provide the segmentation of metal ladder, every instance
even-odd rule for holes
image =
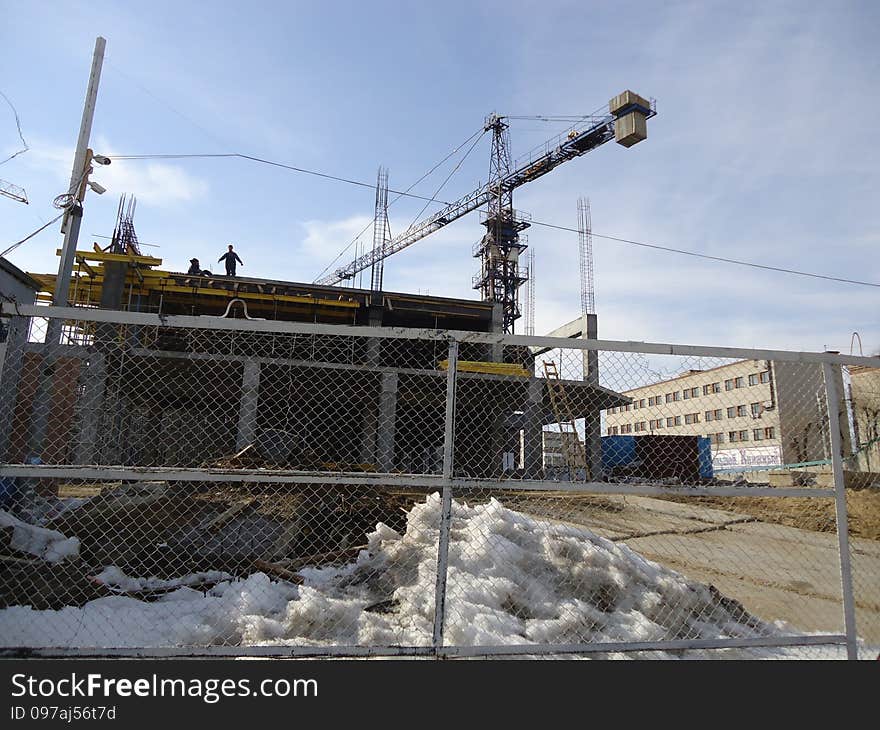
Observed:
[[[560,432],[561,448],[564,460],[569,468],[572,480],[576,477],[578,470],[584,470],[585,476],[587,466],[584,446],[576,429],[571,407],[569,402],[555,362],[544,360],[543,366],[552,408],[556,417]]]

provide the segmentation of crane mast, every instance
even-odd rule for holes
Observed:
[[[519,270],[518,258],[525,246],[524,238],[518,234],[529,225],[528,219],[515,213],[512,206],[512,190],[546,174],[567,161],[586,154],[612,139],[627,147],[647,138],[646,120],[656,114],[655,103],[626,90],[610,101],[608,113],[584,117],[566,133],[550,140],[516,167],[510,163],[509,126],[502,116],[492,115],[486,120],[485,130],[493,132],[490,178],[487,183],[412,226],[397,236],[315,282],[322,285],[333,285],[352,278],[359,272],[406,248],[469,213],[482,208],[487,209],[481,224],[486,225],[486,233],[475,248],[474,255],[481,259],[481,271],[473,283],[485,299],[502,302],[504,313],[504,329],[508,333],[519,316],[518,288],[526,280]]]
[[[474,256],[480,259],[480,273],[474,277],[473,287],[480,291],[483,301],[501,302],[504,332],[512,332],[514,323],[520,316],[519,289],[527,279],[527,272],[520,269],[519,258],[526,245],[526,238],[519,233],[531,224],[521,216],[517,216],[513,208],[512,197],[513,187],[504,186],[504,182],[510,175],[511,162],[510,158],[509,125],[500,117],[493,114],[486,121],[485,131],[492,131],[492,150],[490,162],[488,211],[481,222],[486,228],[486,233],[474,248]]]

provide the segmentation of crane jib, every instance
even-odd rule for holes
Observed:
[[[413,244],[450,223],[487,204],[498,192],[497,183],[492,187],[485,185],[472,192],[403,232],[383,248],[369,252],[317,282],[330,285],[352,278],[359,272]],[[549,172],[564,162],[584,154],[615,138],[615,122],[619,115],[631,109],[626,107],[617,113],[590,119],[595,123],[580,131],[572,130],[563,141],[542,155],[527,161],[501,179],[500,184],[502,192],[508,192]],[[650,108],[637,108],[648,119],[656,114],[652,103]]]

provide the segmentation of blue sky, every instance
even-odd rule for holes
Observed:
[[[591,197],[594,232],[824,274],[880,283],[880,147],[877,143],[880,6],[872,2],[487,2],[393,3],[60,2],[18,3],[0,0],[1,90],[15,103],[30,150],[0,167],[0,177],[27,189],[30,206],[0,198],[0,249],[54,217],[51,200],[67,186],[95,36],[108,39],[92,139],[94,151],[104,154],[239,152],[371,183],[380,164],[389,167],[391,188],[404,189],[480,127],[486,114],[537,115],[590,113],[626,87],[657,99],[658,116],[649,121],[649,140],[628,150],[611,143],[516,191],[514,205],[542,221],[575,227],[577,196]],[[136,229],[170,270],[184,270],[193,255],[212,267],[232,241],[245,262],[240,274],[311,282],[371,219],[374,191],[238,160],[118,161],[92,175],[109,193],[87,197],[80,247],[112,232],[119,193],[138,196]],[[600,336],[607,338],[850,352],[851,332],[859,331],[867,354],[880,350],[880,289],[741,268],[596,239],[594,249]],[[387,261],[386,289],[473,298],[471,246],[483,231],[474,213]],[[576,234],[534,226],[527,233],[536,253],[537,332],[545,331],[579,314]],[[55,271],[61,237],[56,224],[9,255],[12,262],[29,271]],[[460,197],[486,178],[490,144],[485,136],[440,194],[445,201]],[[515,157],[560,131],[558,125],[522,120],[510,128]],[[0,153],[3,158],[20,147],[11,110],[0,105]],[[410,224],[423,203],[404,199],[390,209],[393,233]],[[451,169],[447,164],[413,191],[431,196]]]

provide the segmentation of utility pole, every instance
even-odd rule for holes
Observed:
[[[96,40],[92,64],[72,171],[71,180],[65,202],[66,206],[61,228],[65,235],[52,302],[54,306],[68,306],[69,289],[82,215],[82,205],[93,160],[102,164],[109,164],[109,159],[94,155],[89,146],[89,142],[104,54],[106,40],[99,36]],[[29,448],[29,459],[42,459],[51,407],[51,394],[56,366],[61,354],[60,349],[64,318],[49,318],[45,338],[46,349],[40,369],[40,376],[33,402]]]
[[[82,215],[82,205],[94,156],[89,148],[89,143],[104,55],[106,40],[99,36],[96,40],[91,71],[87,89],[68,193],[73,199],[68,206],[63,217],[61,230],[65,235],[52,302],[54,306],[64,306],[68,304],[69,289]],[[49,320],[46,342],[54,345],[60,338],[62,320]],[[110,162],[104,158],[100,159],[104,164]]]

